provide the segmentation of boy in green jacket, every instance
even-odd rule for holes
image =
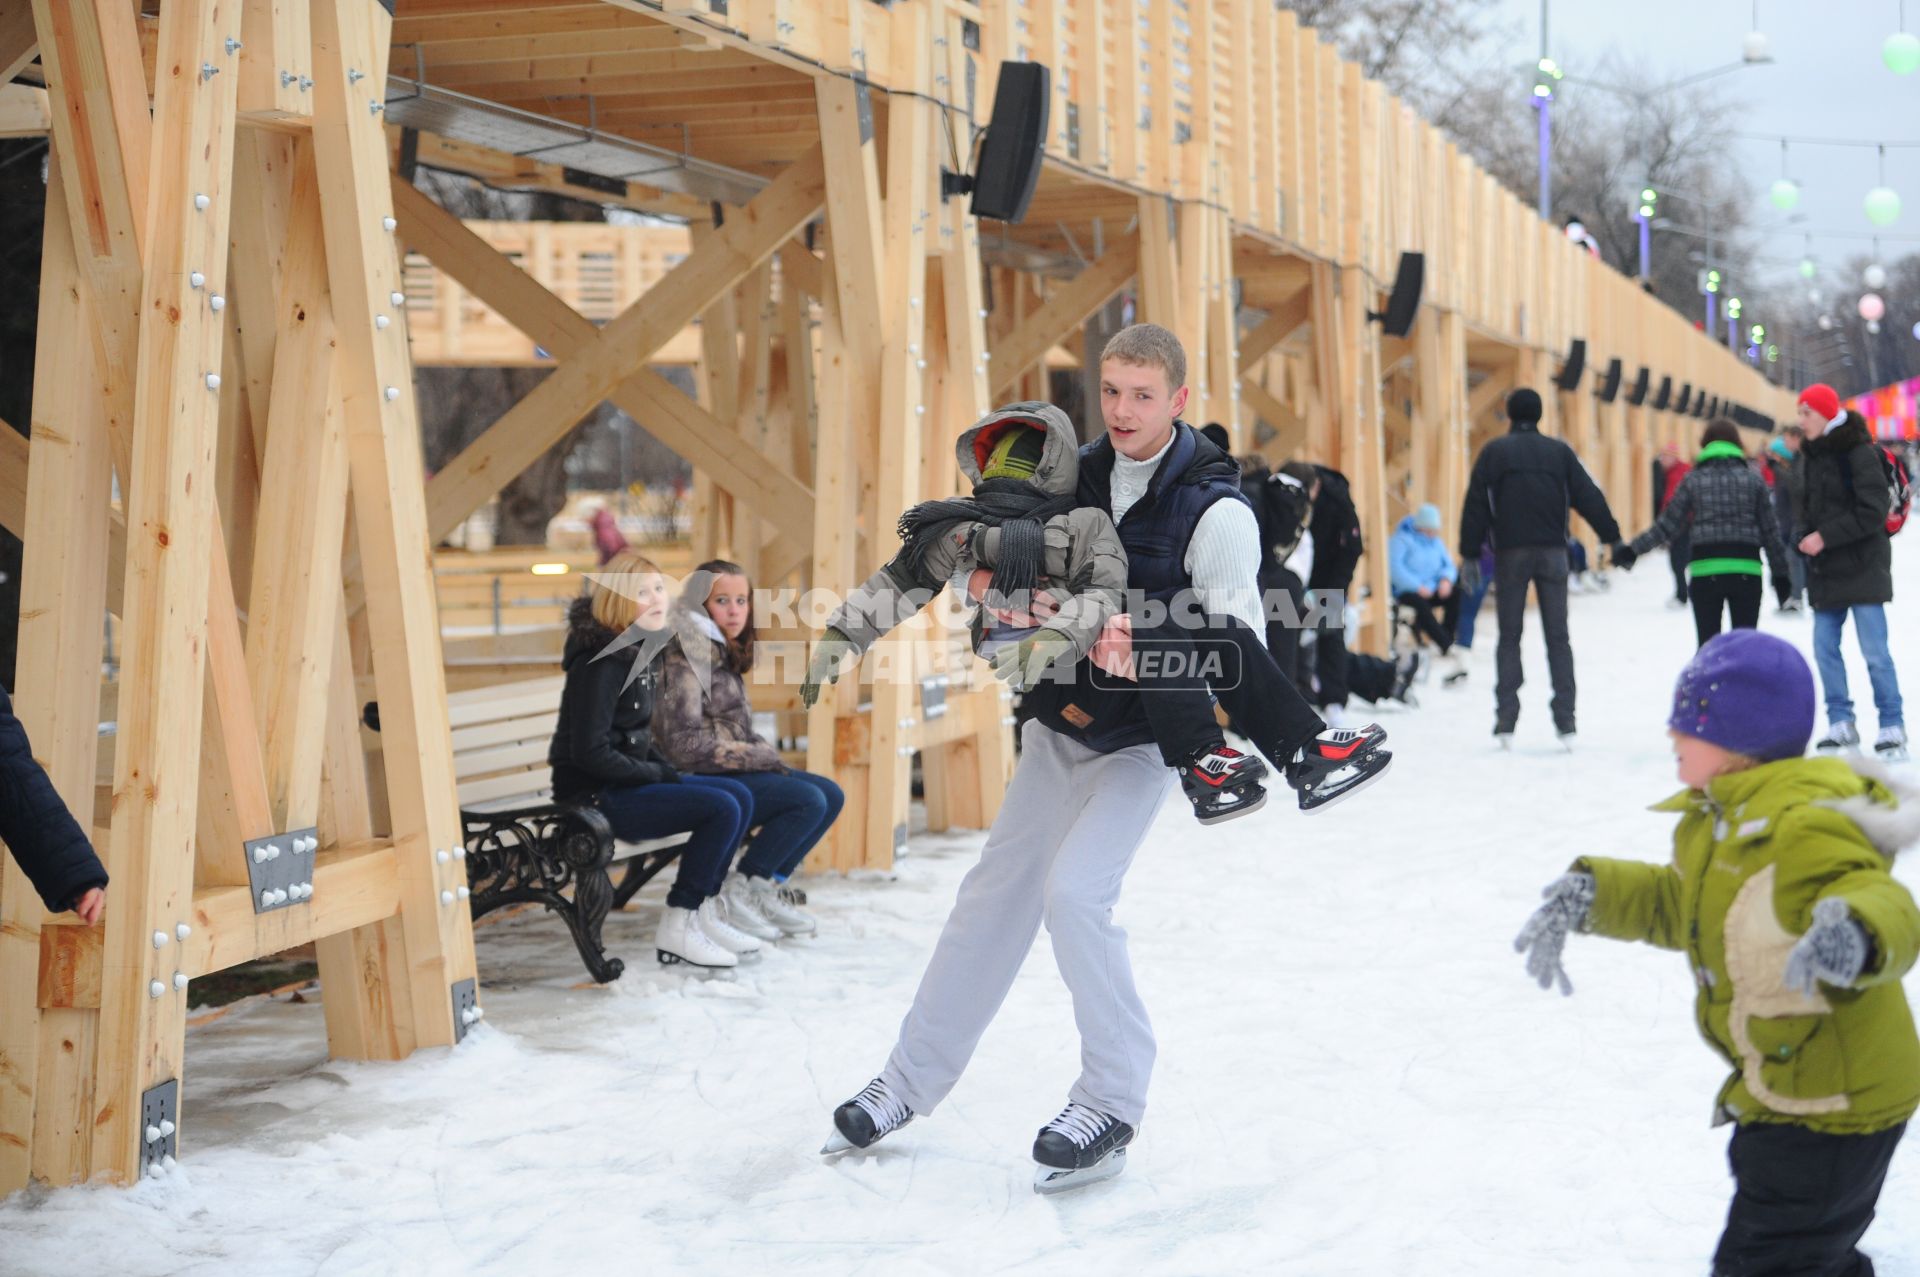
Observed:
[[[1812,672],[1791,644],[1755,630],[1736,630],[1709,640],[1680,675],[1669,725],[1684,791],[1654,808],[1681,814],[1670,865],[1584,857],[1552,885],[1515,943],[1540,985],[1572,993],[1560,957],[1568,932],[1576,930],[1686,951],[1698,985],[1695,1016],[1703,1035],[1734,1069],[1718,1096],[1715,1121],[1738,1123],[1728,1151],[1737,1189],[1714,1259],[1713,1277],[1871,1277],[1874,1265],[1856,1246],[1870,1222],[1894,1150],[1920,1100],[1920,1042],[1900,982],[1920,949],[1920,909],[1890,873],[1890,857],[1920,832],[1887,783],[1836,758],[1803,758],[1815,722]]]

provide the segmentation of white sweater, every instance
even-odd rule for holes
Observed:
[[[1184,563],[1200,603],[1207,611],[1229,614],[1246,623],[1264,645],[1265,622],[1257,576],[1262,553],[1257,518],[1244,501],[1217,500],[1202,514],[1189,538]],[[1111,481],[1111,515],[1116,525],[1145,493],[1174,440],[1170,437],[1166,445],[1149,459],[1133,460],[1116,451]]]

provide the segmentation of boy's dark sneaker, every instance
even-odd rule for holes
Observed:
[[[1220,823],[1257,810],[1265,803],[1266,794],[1261,782],[1269,773],[1260,758],[1221,745],[1206,749],[1176,769],[1188,800],[1192,803],[1196,817],[1202,824]]]
[[[1301,811],[1314,812],[1341,800],[1378,779],[1392,763],[1392,753],[1382,748],[1387,736],[1379,724],[1370,724],[1358,730],[1325,730],[1300,749],[1285,768],[1286,779],[1298,794]]]

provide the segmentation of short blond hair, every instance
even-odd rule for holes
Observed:
[[[1160,368],[1167,377],[1169,395],[1186,384],[1187,360],[1181,341],[1170,331],[1153,323],[1137,323],[1121,330],[1110,339],[1102,351],[1101,361],[1116,360],[1133,365]]]
[[[635,551],[627,550],[615,554],[590,580],[590,608],[595,621],[609,630],[620,633],[635,623],[638,616],[638,602],[631,594],[630,582],[636,577],[648,575],[665,576],[653,561]]]

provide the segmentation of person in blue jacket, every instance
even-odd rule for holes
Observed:
[[[0,835],[50,913],[72,910],[91,926],[103,916],[108,875],[80,824],[75,820],[32,752],[25,730],[13,711],[6,689],[0,687]]]
[[[1441,516],[1437,506],[1429,502],[1400,522],[1389,544],[1391,586],[1397,604],[1412,610],[1415,635],[1431,641],[1439,650],[1444,682],[1454,684],[1466,677],[1466,669],[1453,652],[1462,592],[1457,588],[1458,568],[1441,537]]]

